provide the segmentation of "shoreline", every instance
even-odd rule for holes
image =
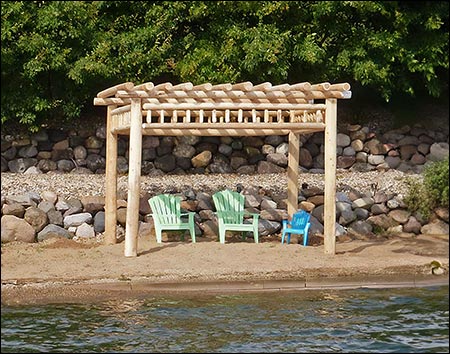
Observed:
[[[77,303],[93,303],[119,299],[154,296],[196,296],[210,296],[228,294],[245,294],[267,292],[319,291],[328,290],[336,291],[362,288],[366,289],[407,288],[442,286],[449,286],[449,273],[441,275],[411,273],[409,274],[374,275],[359,275],[329,278],[266,279],[253,279],[202,281],[151,281],[139,279],[132,279],[121,281],[106,279],[100,279],[87,281],[37,282],[28,282],[21,284],[8,284],[2,283],[1,292],[1,300],[2,306],[13,306],[42,305],[60,303],[70,304]]]

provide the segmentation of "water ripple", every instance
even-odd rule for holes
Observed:
[[[194,352],[198,353],[277,352],[313,352],[331,353],[354,352],[378,353],[393,352],[424,353],[449,352],[449,323],[448,286],[443,287],[400,289],[372,289],[313,291],[261,294],[193,296],[153,296],[110,301],[98,304],[74,304],[14,307],[2,307],[1,352],[86,352]]]

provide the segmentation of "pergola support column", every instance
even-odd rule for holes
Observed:
[[[130,139],[129,150],[129,166],[128,191],[126,225],[125,240],[125,257],[137,257],[137,244],[139,221],[140,178],[141,176],[142,140],[142,119],[141,100],[138,98],[131,98],[131,105]]]
[[[299,165],[299,135],[293,132],[289,132],[289,146],[288,150],[289,154],[288,158],[287,179],[288,177],[287,210],[290,217],[297,211],[298,205],[298,187]]]
[[[335,225],[336,221],[336,206],[335,202],[336,194],[336,154],[337,132],[337,99],[331,98],[326,100],[326,116],[325,139],[325,150],[324,154],[325,162],[325,177],[324,200],[324,252],[327,254],[335,254],[335,248],[336,238],[335,233],[336,229]]]
[[[115,244],[116,242],[117,206],[117,164],[118,140],[117,135],[112,132],[113,128],[112,113],[111,115],[112,110],[116,108],[115,106],[108,106],[107,109],[106,138],[106,165],[105,176],[106,180],[105,189],[105,244]]]

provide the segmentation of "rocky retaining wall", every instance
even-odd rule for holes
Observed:
[[[286,136],[249,137],[161,137],[145,136],[142,145],[142,175],[235,173],[244,174],[285,173],[287,164],[288,144]],[[17,240],[28,242],[41,241],[53,236],[69,238],[92,238],[101,236],[104,230],[104,198],[92,196],[65,199],[50,190],[39,194],[31,192],[19,195],[2,195],[1,241],[6,242]],[[376,170],[383,171],[393,169],[408,173],[420,173],[429,162],[441,160],[449,156],[449,131],[433,131],[420,126],[408,126],[377,135],[367,127],[356,125],[348,125],[337,136],[337,168],[361,172]],[[69,131],[47,129],[26,137],[1,136],[1,171],[30,174],[39,173],[105,173],[105,127],[101,126]],[[362,235],[366,238],[376,234],[405,232],[414,235],[421,233],[448,234],[448,210],[437,208],[429,221],[408,211],[399,195],[394,191],[390,194],[383,192],[364,193],[353,190],[347,193],[338,192],[336,203],[337,235]],[[246,204],[247,211],[260,213],[259,231],[262,237],[280,233],[282,220],[286,215],[286,200],[275,193],[263,193],[254,186],[245,186]],[[177,192],[183,197],[183,209],[196,212],[196,232],[198,236],[209,236],[218,234],[211,194],[189,189]],[[314,173],[323,171],[324,159],[324,142],[323,133],[301,135],[300,169]],[[311,235],[321,235],[323,231],[323,192],[320,188],[304,186],[299,193],[299,207],[311,213]],[[118,173],[125,174],[128,170],[128,137],[120,137],[118,145]],[[146,234],[152,227],[149,204],[146,199],[142,199],[140,205],[140,234]],[[126,201],[119,201],[118,218],[119,226],[118,237],[122,237],[126,214]]]
[[[72,198],[64,199],[49,190],[39,194],[33,192],[12,196],[2,196],[1,243],[14,241],[31,242],[41,241],[55,237],[83,239],[101,238],[104,228],[104,196],[89,196],[79,199]],[[422,233],[431,234],[449,234],[449,210],[444,208],[437,208],[429,220],[425,220],[418,214],[413,214],[406,209],[403,202],[396,193],[379,192],[363,194],[355,190],[348,192],[336,192],[336,235],[340,237],[347,235],[355,237],[369,238],[387,234],[407,233],[412,236]],[[259,234],[262,241],[268,236],[280,236],[282,220],[286,218],[286,195],[252,186],[248,186],[241,191],[245,196],[245,206],[247,211],[259,214]],[[195,212],[196,235],[200,237],[217,237],[218,230],[211,193],[186,188],[182,191],[174,189],[173,193],[181,195],[183,210]],[[299,195],[299,207],[311,213],[311,221],[310,236],[323,235],[323,206],[324,196],[322,188],[303,186]],[[150,207],[146,198],[140,198],[140,223],[139,232],[140,236],[154,236]],[[126,217],[126,201],[118,200],[118,239],[122,238]],[[309,244],[318,242],[310,239]]]
[[[288,146],[287,136],[247,137],[197,137],[193,136],[173,137],[164,137],[144,136],[142,146],[142,175],[149,175],[209,173],[277,173],[286,171]],[[396,169],[405,172],[420,173],[428,162],[440,160],[449,155],[449,131],[436,131],[427,129],[421,126],[405,127],[379,134],[370,131],[368,127],[357,125],[348,125],[337,136],[337,167],[354,171],[363,171]],[[62,173],[104,173],[106,161],[105,146],[105,126],[68,131],[51,129],[45,129],[26,137],[17,137],[1,134],[1,171],[19,173],[46,173],[50,171]],[[304,170],[315,171],[324,169],[324,133],[301,134],[300,167]],[[120,136],[118,144],[118,173],[125,174],[128,170],[128,137]]]

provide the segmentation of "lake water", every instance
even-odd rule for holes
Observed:
[[[169,353],[182,352],[301,352],[428,353],[449,352],[449,286],[437,286],[436,287],[279,292],[211,295],[150,295],[146,297],[112,300],[91,304],[59,304],[39,306],[2,306],[1,321],[1,352],[76,352],[80,353],[95,352],[165,352]]]

